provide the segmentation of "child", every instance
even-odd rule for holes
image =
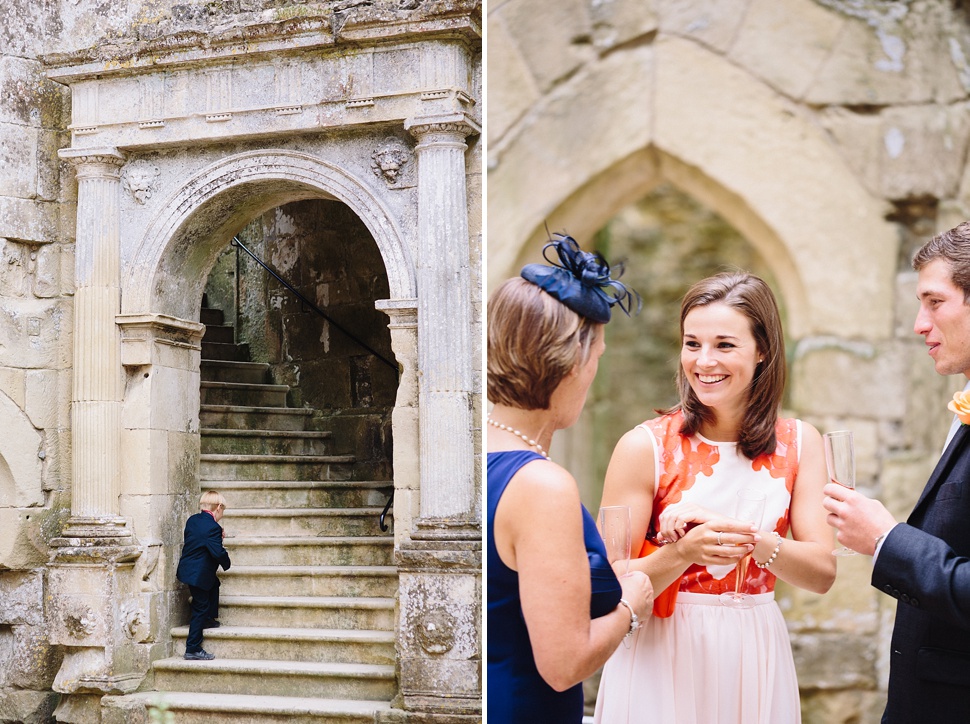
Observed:
[[[200,512],[189,517],[185,526],[183,547],[177,570],[177,579],[188,585],[191,595],[191,614],[184,658],[190,660],[211,660],[216,657],[202,649],[203,629],[218,627],[219,581],[216,575],[219,564],[227,571],[231,564],[230,558],[223,544],[224,530],[219,524],[226,506],[224,498],[218,491],[209,490],[200,497]]]

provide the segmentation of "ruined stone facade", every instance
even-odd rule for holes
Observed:
[[[256,223],[267,251],[283,253],[270,219],[289,210],[309,225],[320,209],[335,208],[346,233],[313,268],[337,270],[356,241],[367,246],[368,276],[353,283],[369,327],[386,326],[375,344],[396,370],[348,352],[340,367],[351,381],[346,397],[378,412],[345,417],[340,435],[381,441],[372,469],[393,479],[393,547],[398,579],[395,674],[398,694],[381,721],[461,722],[481,719],[480,391],[481,387],[481,2],[472,0],[133,2],[15,3],[0,13],[0,242],[5,263],[0,271],[0,689],[0,721],[100,723],[109,698],[116,697],[106,721],[144,721],[144,711],[125,706],[123,695],[152,688],[152,663],[175,652],[170,631],[182,614],[186,594],[174,575],[185,517],[194,511],[199,492],[201,304],[210,274],[231,238]],[[337,288],[349,276],[334,270],[332,278],[305,279],[303,289]],[[264,331],[287,320],[269,315],[260,322]],[[294,359],[275,359],[284,378]],[[288,341],[311,334],[291,328]]]
[[[851,428],[857,433],[860,488],[881,498],[900,520],[908,515],[937,459],[951,418],[945,402],[966,381],[938,377],[912,327],[917,307],[910,255],[931,235],[970,217],[967,110],[970,93],[970,26],[964,3],[941,0],[612,0],[512,0],[487,6],[488,288],[516,273],[523,263],[537,260],[548,227],[588,242],[608,226],[612,252],[626,255],[628,268],[652,291],[670,284],[672,259],[685,252],[692,260],[683,274],[700,271],[718,256],[699,224],[683,246],[663,252],[685,236],[668,230],[648,257],[635,242],[649,211],[661,218],[664,188],[691,198],[730,225],[751,248],[739,255],[734,238],[720,261],[756,260],[770,277],[786,312],[791,374],[786,410],[824,430]],[[894,601],[870,587],[868,558],[840,559],[837,583],[826,596],[780,588],[780,603],[792,633],[806,723],[879,722],[884,702]],[[654,391],[671,380],[672,368],[649,342],[637,337],[635,352],[611,341],[600,371],[613,383],[593,392],[584,420],[551,451],[582,481],[586,505],[597,507],[603,464],[616,441],[616,430],[598,421],[626,415],[642,421],[670,399],[656,399]],[[621,317],[609,331],[630,340],[625,328],[643,329]],[[676,326],[677,304],[671,301],[667,323]],[[630,233],[620,241],[617,223]],[[622,403],[614,399],[622,379]]]

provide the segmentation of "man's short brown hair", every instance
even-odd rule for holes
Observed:
[[[548,409],[552,393],[575,366],[588,360],[596,328],[601,325],[577,314],[534,284],[521,278],[512,278],[500,285],[487,302],[487,395],[490,402],[527,410]]]

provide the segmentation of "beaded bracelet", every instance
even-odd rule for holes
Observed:
[[[754,561],[756,566],[760,569],[767,569],[775,560],[781,547],[784,538],[776,531],[774,531],[777,541],[776,546],[767,560],[763,563],[756,560]]]

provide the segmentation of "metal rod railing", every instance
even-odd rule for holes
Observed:
[[[239,240],[237,236],[233,236],[231,245],[239,247],[304,304],[326,320],[335,328],[342,332],[348,337],[394,370],[396,375],[400,372],[398,365],[375,350],[329,316],[303,295],[268,265],[260,259]]]

